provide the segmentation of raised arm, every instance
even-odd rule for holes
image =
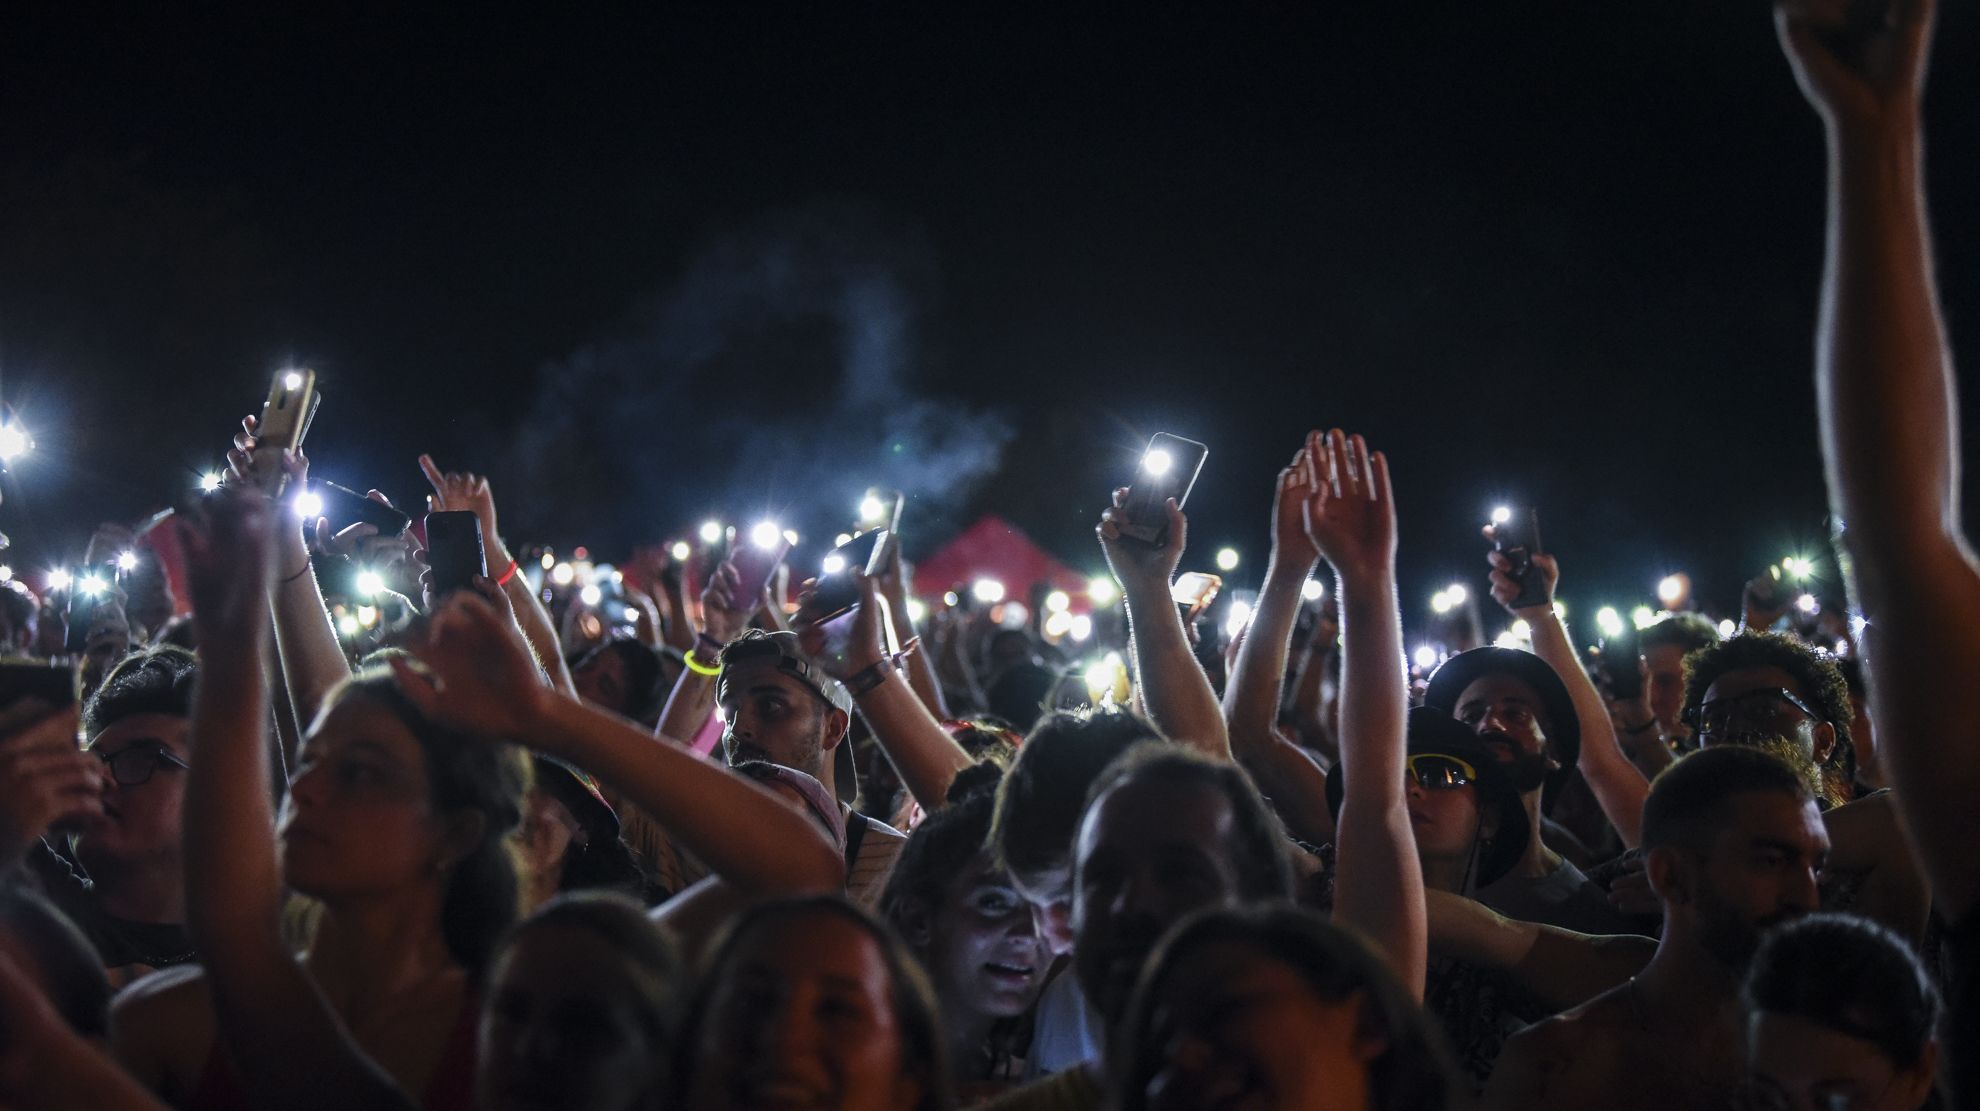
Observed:
[[[1104,511],[1096,531],[1112,572],[1122,586],[1130,632],[1130,646],[1138,690],[1150,720],[1167,737],[1217,759],[1230,760],[1231,750],[1222,710],[1209,679],[1194,656],[1179,611],[1171,596],[1171,582],[1185,544],[1186,519],[1172,497],[1164,506],[1169,521],[1164,545],[1158,547],[1122,535],[1117,524],[1127,495],[1126,487],[1114,491],[1112,507]]]
[[[722,648],[747,627],[748,612],[732,595],[738,586],[738,575],[732,563],[725,560],[712,572],[701,596],[702,629],[696,636],[687,658],[688,662],[667,699],[657,730],[660,735],[690,740],[701,730],[715,706],[717,657]]]
[[[974,761],[937,721],[908,681],[908,675],[886,651],[880,640],[880,624],[887,619],[876,581],[856,569],[852,574],[860,590],[861,604],[853,614],[840,617],[833,625],[844,625],[844,644],[836,644],[832,626],[820,626],[813,611],[814,595],[806,593],[796,623],[802,648],[854,694],[857,707],[915,801],[928,813],[943,807],[953,778]]]
[[[282,935],[283,886],[277,857],[264,732],[269,719],[269,692],[261,664],[270,622],[266,593],[274,531],[290,529],[281,508],[256,489],[239,486],[209,498],[205,522],[180,524],[188,564],[201,659],[192,712],[193,756],[186,774],[183,839],[188,933],[202,955],[221,1036],[258,1106],[410,1108],[412,1101],[361,1051],[290,950]]]
[[[333,625],[313,569],[301,519],[277,506],[275,545],[278,568],[268,581],[277,653],[284,683],[295,712],[298,733],[306,731],[329,692],[350,675],[350,665]],[[299,453],[287,453],[280,467],[255,468],[256,417],[247,416],[228,456],[228,484],[256,487],[273,499],[285,489],[300,490],[307,481],[308,461]]]
[[[1508,918],[1470,899],[1447,891],[1426,891],[1430,949],[1438,955],[1508,972],[1523,989],[1550,1008],[1566,1010],[1626,981],[1646,966],[1657,945],[1653,938],[1635,935],[1587,935],[1551,926]]]
[[[1968,851],[1970,801],[1980,788],[1980,754],[1971,719],[1945,693],[1944,678],[1980,671],[1980,645],[1970,632],[1980,623],[1980,576],[1960,525],[1956,388],[1933,276],[1923,187],[1920,101],[1935,5],[1926,0],[1879,5],[1884,18],[1864,20],[1860,4],[1796,4],[1777,7],[1776,26],[1799,83],[1825,124],[1829,160],[1827,249],[1816,350],[1816,385],[1829,493],[1855,597],[1868,624],[1862,639],[1887,767],[1940,908],[1955,921],[1980,902],[1980,859]]]
[[[1264,582],[1248,629],[1243,636],[1225,690],[1223,706],[1233,754],[1247,768],[1298,837],[1321,845],[1334,839],[1333,821],[1324,793],[1325,773],[1305,752],[1280,737],[1276,728],[1293,629],[1304,601],[1303,590],[1319,559],[1318,551],[1305,530],[1305,507],[1315,493],[1314,469],[1304,445],[1276,478],[1271,547]]]
[[[1643,805],[1648,793],[1648,781],[1620,746],[1607,706],[1574,650],[1568,631],[1551,603],[1559,577],[1559,566],[1554,556],[1535,552],[1531,558],[1532,573],[1544,576],[1547,601],[1536,606],[1513,610],[1509,603],[1520,594],[1520,586],[1509,574],[1509,558],[1495,551],[1487,555],[1492,564],[1491,585],[1493,596],[1515,616],[1529,622],[1534,653],[1549,664],[1562,679],[1573,703],[1581,737],[1579,767],[1595,798],[1627,849],[1640,846]]]
[[[433,491],[428,500],[431,511],[470,511],[476,514],[481,526],[488,572],[507,597],[515,620],[556,689],[574,697],[576,691],[554,624],[544,603],[520,571],[519,563],[500,536],[492,491],[486,478],[470,472],[442,472],[429,455],[420,455],[418,462]]]
[[[1360,435],[1349,439],[1337,428],[1325,437],[1309,436],[1308,447],[1318,477],[1316,494],[1306,505],[1306,527],[1318,549],[1335,569],[1340,607],[1343,653],[1340,755],[1344,790],[1336,838],[1335,916],[1380,944],[1403,983],[1421,999],[1427,970],[1424,886],[1404,795],[1407,694],[1395,574],[1396,516],[1386,457],[1370,453]]]
[[[434,617],[423,641],[412,648],[424,671],[399,658],[392,663],[402,689],[424,714],[481,737],[512,740],[565,760],[599,777],[656,820],[727,882],[750,896],[835,890],[843,883],[843,862],[836,847],[808,817],[768,791],[688,752],[682,744],[656,738],[617,716],[562,695],[539,683],[526,646],[496,608],[465,590],[450,597]]]
[[[900,542],[896,539],[889,543],[889,557],[877,576],[880,596],[887,602],[889,619],[898,643],[904,646],[919,636],[909,605],[908,585],[911,580],[912,568],[903,559]],[[902,665],[904,677],[930,713],[939,719],[949,717],[949,711],[933,666],[931,645],[924,643],[919,650],[909,653]]]

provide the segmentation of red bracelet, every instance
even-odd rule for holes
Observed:
[[[512,559],[511,564],[496,581],[497,587],[504,586],[517,575],[520,566],[519,559]]]

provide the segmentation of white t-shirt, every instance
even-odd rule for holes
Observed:
[[[1102,1054],[1101,1032],[1105,1026],[1103,1020],[1085,998],[1071,969],[1067,966],[1045,988],[1037,1006],[1033,1038],[1026,1064],[1025,1079],[1029,1080],[1060,1072],[1100,1058]]]

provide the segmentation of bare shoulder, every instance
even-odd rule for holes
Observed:
[[[1615,1090],[1608,1050],[1624,1032],[1627,1016],[1612,990],[1573,1009],[1530,1026],[1507,1041],[1484,1092],[1483,1107],[1513,1109],[1575,1108],[1595,1105],[1589,1099]]]
[[[216,1028],[204,970],[195,964],[152,972],[127,986],[113,999],[110,1015],[110,1039],[113,1055],[145,1086],[169,1099],[183,1098],[199,1078],[212,1047]]]

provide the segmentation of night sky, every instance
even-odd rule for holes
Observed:
[[[39,442],[8,480],[0,519],[22,568],[74,559],[96,520],[135,519],[167,503],[218,460],[233,425],[289,360],[316,367],[327,399],[308,446],[318,474],[406,499],[421,492],[416,453],[493,475],[510,539],[614,547],[683,533],[704,515],[777,513],[813,541],[844,528],[858,489],[880,480],[908,488],[911,555],[986,511],[1005,515],[1083,571],[1102,566],[1090,525],[1149,433],[1167,430],[1209,443],[1185,570],[1231,543],[1261,568],[1271,481],[1307,427],[1342,424],[1390,453],[1399,494],[1406,617],[1413,625],[1433,587],[1483,574],[1478,524],[1497,501],[1536,504],[1571,607],[1642,602],[1665,570],[1688,569],[1707,601],[1730,606],[1744,577],[1826,534],[1809,371],[1821,246],[1822,155],[1817,122],[1796,91],[1763,2],[1061,6],[661,5],[611,14],[374,11],[220,15],[49,4],[10,8],[0,23],[0,384]],[[1980,11],[1944,4],[1928,103],[1929,172],[1943,291],[1956,344],[1980,327]]]

